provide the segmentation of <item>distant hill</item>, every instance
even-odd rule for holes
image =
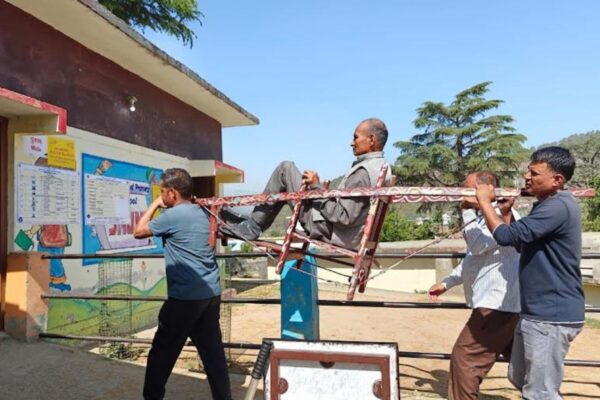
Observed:
[[[539,147],[556,145],[568,148],[576,158],[577,166],[574,176],[571,181],[571,186],[583,186],[587,187],[592,185],[592,179],[600,173],[600,130],[595,130],[581,134],[573,134],[559,141],[545,144]]]

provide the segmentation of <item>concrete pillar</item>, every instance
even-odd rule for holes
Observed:
[[[436,282],[440,282],[444,278],[450,274],[455,266],[458,265],[459,260],[454,259],[436,258],[435,262]],[[449,293],[456,294],[463,294],[464,292],[462,285],[458,285],[451,289],[450,289]]]
[[[40,298],[42,294],[48,293],[50,280],[49,267],[49,260],[43,260],[41,257],[44,253],[29,252],[25,253],[12,253],[8,255],[7,266],[5,306],[5,332],[15,338],[27,341],[32,341],[37,339],[40,332],[46,329],[48,310],[48,300]]]
[[[596,282],[600,283],[600,263],[595,263],[592,268],[593,278],[594,282]]]
[[[449,275],[452,271],[454,266],[452,259],[435,258],[435,262],[436,282],[440,282],[444,278]]]

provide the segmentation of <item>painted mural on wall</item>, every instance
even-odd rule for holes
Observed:
[[[109,254],[126,252],[145,253],[162,253],[162,241],[153,239],[137,240],[132,235],[134,225],[160,191],[159,184],[163,169],[171,167],[185,167],[186,160],[108,139],[70,127],[68,135],[14,134],[14,179],[11,183],[14,195],[14,205],[11,218],[14,223],[11,230],[14,239],[10,251],[38,251],[53,254],[75,254],[82,253]],[[160,258],[112,259],[50,259],[50,289],[56,291],[103,295],[166,296],[164,260]],[[48,331],[81,334],[118,334],[154,326],[160,302],[75,300],[53,299],[49,301]],[[138,165],[124,160],[149,160],[150,166]]]
[[[161,194],[159,184],[162,171],[158,169],[96,156],[88,154],[82,154],[83,204],[83,245],[82,252],[88,254],[106,254],[127,252],[146,253],[162,253],[162,243],[154,238],[136,239],[132,236],[134,227],[152,201]],[[83,265],[97,264],[100,259],[85,259]]]

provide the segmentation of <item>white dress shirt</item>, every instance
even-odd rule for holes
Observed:
[[[463,210],[462,216],[464,223],[476,219],[476,221],[468,225],[463,232],[467,247],[467,253],[461,264],[456,267],[449,276],[442,280],[442,284],[448,289],[462,283],[464,288],[464,293],[467,305],[472,308],[486,308],[508,312],[518,313],[521,311],[519,285],[519,255],[513,247],[503,247],[498,245],[487,227],[484,219],[480,212],[473,209]],[[512,210],[515,219],[520,219],[519,214]]]

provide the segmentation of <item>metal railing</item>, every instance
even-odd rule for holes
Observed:
[[[324,300],[320,300],[316,303],[320,306],[331,307],[354,307],[430,309],[469,309],[465,303],[436,303],[414,302]],[[164,301],[168,298],[161,296],[92,295],[74,294],[45,294],[40,297],[47,299],[109,300],[126,301]],[[38,335],[42,338],[123,343],[151,344],[151,339],[104,336],[74,335],[49,332],[43,332]],[[87,258],[108,259],[162,258],[164,255],[133,254],[112,254],[108,255],[88,254],[64,254],[60,255],[43,255],[42,259],[83,259]],[[247,304],[280,305],[282,300],[278,298],[222,298],[222,304]],[[452,355],[445,353],[415,352],[401,351],[397,354],[401,358],[412,358],[449,360]],[[425,253],[415,255],[411,258],[429,259],[434,258],[455,259],[464,258],[465,253]],[[231,252],[233,253],[218,254],[216,258],[244,258],[267,257],[266,253],[251,253]],[[261,343],[238,343],[226,342],[223,347],[232,349],[260,350]],[[600,367],[600,360],[565,360],[565,366],[594,367]],[[376,258],[402,258],[411,253],[380,253]],[[320,253],[322,254],[310,254],[316,258],[329,259],[345,258],[337,254]],[[583,253],[581,259],[600,259],[600,253]],[[584,310],[588,313],[600,313],[600,307],[588,307]],[[506,362],[501,356],[497,361]],[[186,346],[192,345],[188,340]]]

